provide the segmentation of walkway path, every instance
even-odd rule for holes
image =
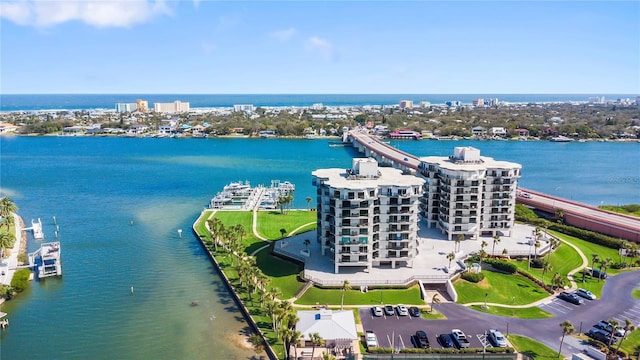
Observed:
[[[18,255],[20,251],[20,247],[22,240],[22,219],[18,215],[14,213],[15,238],[16,240],[12,249],[10,249],[10,256],[4,259],[0,259],[0,284],[5,285],[10,285],[14,274],[16,270],[15,269],[18,264]]]
[[[306,224],[304,224],[293,230],[287,235],[289,236],[293,236],[296,232],[305,227],[311,225],[315,224],[317,222],[313,221],[315,222],[310,222]]]

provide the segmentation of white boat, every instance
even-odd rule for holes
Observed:
[[[573,139],[560,135],[561,136],[552,137],[550,140],[550,141],[555,142],[572,142],[573,140]]]

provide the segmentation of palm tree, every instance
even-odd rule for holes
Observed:
[[[482,248],[479,253],[480,259],[480,267],[482,267],[483,260],[487,255],[486,250],[485,252]]]
[[[565,336],[565,335],[573,333],[575,329],[571,322],[567,320],[563,321],[565,322],[559,323],[562,328],[562,337],[560,346],[558,354],[558,358],[561,354],[561,352]]]
[[[538,254],[538,250],[541,246],[541,242],[538,240],[536,240],[534,244],[535,252],[535,259],[537,259]]]
[[[495,256],[495,247],[498,242],[499,244],[501,240],[499,236],[497,234],[493,236],[493,241],[492,256]]]
[[[625,332],[617,347],[616,352],[617,353],[619,353],[619,351],[623,341],[624,341],[629,333],[635,330],[635,327],[630,319],[626,318],[628,319],[625,319],[625,325],[623,328]]]
[[[484,239],[481,243],[481,250],[485,250],[484,249],[488,244]]]
[[[284,209],[287,199],[287,197],[285,196],[279,196],[277,202],[277,206],[281,207],[280,208],[281,213],[284,214]]]
[[[610,319],[609,322],[609,323],[611,326],[611,334],[608,346],[611,347],[615,338],[615,334],[617,329],[619,329],[620,326],[618,321],[614,319]]]
[[[311,333],[310,336],[309,334],[312,345],[312,359],[314,358],[315,350],[316,346],[320,346],[322,344],[322,340],[323,340],[319,333],[315,332],[317,333]]]
[[[448,268],[452,267],[451,266],[451,262],[454,258],[455,260],[455,253],[453,252],[450,253],[446,255],[447,260],[449,260],[449,263]]]
[[[598,282],[601,280],[602,276],[602,274],[606,273],[606,270],[610,267],[612,263],[612,259],[610,258],[606,258],[605,260],[600,262],[600,270],[601,274],[598,278]]]
[[[593,269],[595,269],[595,265],[598,261],[599,263],[599,258],[598,254],[593,253],[592,256],[592,266],[591,277],[593,277]]]
[[[508,250],[505,248],[503,248],[502,255],[506,257],[508,254]]]
[[[455,240],[455,252],[458,252],[462,241],[464,240],[464,235],[462,234],[458,234]]]
[[[219,218],[208,219],[207,222],[208,228],[211,235],[215,251],[217,252],[218,239],[220,235],[224,228],[224,226]]]
[[[438,293],[436,293],[432,296],[431,303],[431,304],[429,312],[431,313],[433,310],[433,305],[436,304],[440,304],[441,302],[440,298]]]
[[[1,232],[3,233],[0,233],[0,258],[1,260],[3,256],[4,258],[4,250],[12,246],[15,236],[11,234],[5,232]]]
[[[304,242],[305,247],[308,252],[308,246],[310,245],[311,241],[309,239],[305,239]]]
[[[312,200],[312,197],[308,196],[305,199],[307,203],[307,207],[309,211],[310,209],[310,204]]]
[[[18,208],[16,204],[9,198],[5,196],[5,197],[0,198],[0,217],[1,217],[5,218],[14,213],[17,212]]]
[[[294,200],[294,198],[292,194],[290,192],[288,195],[287,193],[286,200],[287,205],[289,212],[291,209],[291,205]]]
[[[336,360],[336,357],[328,352],[326,351],[325,350],[322,354],[322,360]]]
[[[542,282],[544,285],[544,279],[545,273],[552,270],[553,268],[549,261],[547,261],[543,264],[542,271]]]
[[[288,328],[285,328],[280,332],[280,336],[283,342],[284,347],[285,351],[285,357],[286,359],[290,359],[290,349],[291,341],[293,330]]]
[[[557,272],[555,272],[551,280],[551,283],[554,290],[558,287],[562,286],[564,284],[564,280],[561,275]]]
[[[2,218],[2,225],[5,225],[6,227],[7,232],[8,232],[11,226],[15,224],[15,220],[14,216],[10,215],[7,216]]]
[[[294,329],[290,329],[292,330],[289,340],[289,346],[293,345],[294,349],[294,355],[297,354],[297,347],[301,344],[302,336],[301,332]]]
[[[341,310],[343,310],[343,308],[345,292],[352,289],[350,288],[352,288],[348,280],[344,280],[342,286],[341,291],[342,289],[341,298]]]
[[[556,209],[555,214],[555,218],[557,222],[561,224],[564,223],[564,214],[565,216],[564,210],[560,209]]]

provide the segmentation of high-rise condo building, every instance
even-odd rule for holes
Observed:
[[[480,150],[472,147],[455,147],[453,156],[445,157],[420,157],[419,172],[426,180],[420,206],[423,218],[429,227],[436,227],[451,240],[461,235],[466,238],[477,239],[479,235],[486,236],[493,236],[499,233],[509,236],[514,224],[515,198],[518,179],[521,175],[521,164],[495,160],[489,157],[480,156]]]
[[[154,112],[167,113],[189,112],[190,106],[189,102],[182,102],[177,100],[172,103],[154,103]]]
[[[363,267],[370,270],[373,266],[411,266],[416,255],[419,203],[423,190],[424,179],[413,175],[404,175],[401,170],[388,167],[378,167],[377,161],[371,158],[355,158],[350,169],[320,169],[312,172],[314,184],[317,188],[317,236],[323,256],[328,256],[334,263],[335,273],[339,273],[341,267]]]

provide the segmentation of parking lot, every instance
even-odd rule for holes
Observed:
[[[360,315],[363,327],[365,331],[373,331],[377,336],[380,347],[394,348],[398,349],[415,347],[412,341],[413,335],[419,330],[426,331],[431,348],[443,348],[437,341],[437,335],[444,333],[450,334],[452,329],[457,328],[462,330],[465,334],[470,343],[470,347],[481,348],[485,345],[491,348],[491,344],[485,339],[485,332],[491,328],[499,330],[506,334],[506,322],[502,319],[497,319],[495,324],[489,324],[484,321],[473,321],[457,322],[449,320],[427,320],[422,318],[407,316],[398,316],[397,313],[392,316],[385,315],[380,317],[373,316],[370,308],[360,308]]]
[[[548,303],[542,304],[539,306],[541,309],[551,313],[557,316],[565,315],[566,314],[578,310],[580,310],[591,307],[591,303],[593,303],[593,301],[585,299],[583,304],[579,305],[574,304],[556,297]]]

